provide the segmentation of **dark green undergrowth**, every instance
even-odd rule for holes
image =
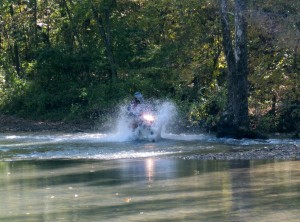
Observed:
[[[100,1],[91,6],[92,1],[65,1],[50,0],[46,1],[4,1],[0,8],[1,15],[0,22],[0,113],[39,120],[74,122],[104,122],[118,111],[120,105],[130,101],[135,91],[141,91],[147,99],[156,99],[172,101],[177,105],[178,117],[175,124],[179,130],[215,132],[226,104],[227,65],[222,42],[220,15],[220,6],[218,2],[193,0],[185,1]],[[268,1],[250,1],[247,10],[249,62],[249,112],[252,129],[265,133],[283,132],[299,134],[300,119],[299,88],[300,57],[299,52],[299,1],[293,0],[287,2],[266,0]],[[229,19],[230,26],[234,27],[234,19]]]

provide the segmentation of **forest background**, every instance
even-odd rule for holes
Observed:
[[[212,132],[216,131],[217,124],[226,107],[227,81],[227,66],[222,43],[220,1],[214,0],[74,0],[0,0],[0,110],[1,114],[14,115],[39,120],[74,122],[78,121],[103,123],[109,115],[117,111],[119,104],[129,100],[135,91],[141,91],[146,98],[171,100],[177,104],[180,121],[177,125],[185,128],[202,129]],[[300,74],[300,0],[268,0],[264,1],[248,0],[247,10],[249,87],[248,96],[250,125],[252,129],[266,133],[281,132],[299,134],[300,104],[300,94],[299,90]],[[234,9],[233,2],[229,1],[229,22],[234,23]]]

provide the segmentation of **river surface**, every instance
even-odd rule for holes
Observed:
[[[118,134],[90,133],[59,134],[54,133],[0,134],[0,221],[20,221],[24,222],[45,221],[189,221],[300,221],[300,161],[266,160],[237,160],[233,161],[217,160],[199,160],[191,157],[210,152],[226,152],[272,146],[279,144],[299,144],[299,140],[241,140],[219,139],[209,135],[165,134],[163,139],[155,143],[132,141]]]

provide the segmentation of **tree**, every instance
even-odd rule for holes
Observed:
[[[100,35],[104,43],[106,51],[107,56],[109,61],[111,74],[111,78],[112,82],[116,82],[117,78],[117,67],[115,59],[113,52],[112,40],[111,29],[111,22],[110,18],[112,11],[116,5],[116,1],[104,0],[103,0],[101,5],[100,9],[97,9],[93,2],[91,0],[91,5],[95,20],[96,20],[99,30]]]
[[[247,137],[251,137],[254,135],[248,135],[249,131],[248,104],[248,82],[247,78],[248,74],[248,63],[247,40],[247,24],[245,16],[246,0],[235,0],[234,3],[235,12],[234,16],[235,36],[235,44],[233,47],[228,13],[228,4],[227,0],[221,0],[221,19],[223,42],[224,51],[226,58],[228,68],[227,105],[226,111],[219,121],[217,136],[222,137],[232,137],[236,138]]]
[[[80,47],[82,47],[82,45],[77,29],[76,25],[73,20],[70,9],[69,8],[67,2],[67,0],[63,0],[62,2],[66,10],[66,12],[68,16],[70,23],[71,29],[73,33],[72,37],[76,37],[76,39]],[[71,3],[69,4],[73,5],[72,0],[70,1]]]
[[[300,14],[300,3],[296,0],[292,0],[287,2],[283,0],[273,1],[267,1],[262,2],[252,1],[251,10],[248,17],[249,29],[249,66],[250,70],[249,81],[249,112],[251,120],[251,127],[268,132],[288,132],[292,133],[300,129],[299,126],[300,115],[299,96],[299,58],[300,34],[299,16]]]

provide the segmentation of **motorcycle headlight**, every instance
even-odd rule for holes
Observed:
[[[153,122],[155,118],[154,117],[153,115],[149,114],[144,114],[143,117],[144,120],[151,122]]]

